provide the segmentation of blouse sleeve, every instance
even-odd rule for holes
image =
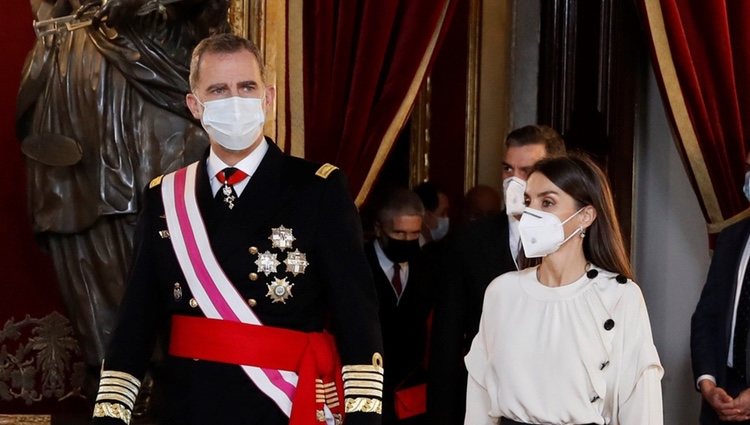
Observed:
[[[629,297],[629,320],[632,325],[624,336],[623,368],[621,369],[618,416],[620,424],[663,425],[661,379],[664,374],[653,339],[647,309],[638,285],[633,285]]]
[[[490,395],[485,381],[488,377],[488,356],[485,343],[486,329],[485,331],[484,314],[480,320],[479,330],[472,343],[471,348],[465,359],[465,363],[468,371],[467,388],[467,399],[466,404],[465,425],[488,425],[497,423],[497,418],[493,418],[490,414],[492,408],[491,403]],[[482,311],[488,311],[486,307],[487,298],[485,298],[485,307]]]
[[[652,366],[645,370],[638,381],[629,399],[622,404],[620,408],[619,423],[626,424],[663,425],[661,381],[662,372],[660,367]]]
[[[464,425],[486,425],[497,424],[497,420],[489,415],[491,404],[488,391],[469,373],[467,384],[467,394],[466,411]]]

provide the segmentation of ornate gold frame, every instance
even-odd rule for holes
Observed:
[[[467,75],[466,89],[467,93],[465,109],[464,189],[465,192],[475,186],[477,181],[478,105],[479,74],[481,38],[481,0],[470,0],[468,20],[468,30],[467,61],[466,65]],[[410,178],[410,186],[414,187],[428,179],[430,166],[429,159],[430,140],[431,92],[429,75],[425,82],[420,89],[411,116]]]
[[[229,21],[232,32],[238,35],[251,39],[258,47],[263,57],[266,68],[266,83],[272,86],[284,88],[285,84],[285,73],[286,59],[285,55],[287,11],[286,3],[272,0],[230,0],[229,9]],[[265,133],[274,137],[280,148],[284,149],[286,130],[284,126],[285,121],[282,115],[286,109],[286,94],[284,89],[277,89],[276,94],[275,111],[265,122]]]
[[[51,415],[0,415],[0,425],[51,425]]]

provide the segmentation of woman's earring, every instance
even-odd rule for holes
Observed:
[[[586,235],[585,230],[582,226],[579,227],[580,231],[580,236],[582,239],[585,238]]]

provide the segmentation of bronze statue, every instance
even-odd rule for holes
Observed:
[[[211,32],[227,30],[227,0],[109,0],[79,4],[79,0],[30,0],[38,21],[67,16],[64,21],[82,25],[61,25],[41,33],[28,57],[18,97],[17,128],[27,160],[29,202],[35,234],[52,255],[66,308],[78,334],[91,375],[96,376],[115,318],[131,258],[136,215],[142,207],[139,194],[152,178],[180,167],[199,158],[207,145],[207,137],[185,106],[190,55],[197,42]]]

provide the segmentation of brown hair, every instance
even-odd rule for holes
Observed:
[[[579,209],[590,205],[595,209],[597,216],[593,223],[586,230],[586,237],[583,242],[584,255],[589,262],[601,268],[633,278],[632,270],[624,244],[614,206],[612,193],[605,175],[601,169],[588,157],[581,154],[542,159],[536,164],[532,173],[540,173],[575,200]],[[523,268],[541,263],[539,258],[528,259],[521,255],[519,261]]]
[[[197,45],[193,51],[191,59],[189,81],[191,90],[194,90],[199,79],[199,71],[201,60],[204,54],[209,53],[235,53],[244,49],[252,53],[257,60],[261,75],[262,81],[265,81],[265,69],[263,60],[259,50],[252,41],[235,35],[231,33],[223,33],[213,35],[204,39]]]
[[[546,153],[546,157],[552,157],[561,156],[566,154],[566,150],[563,138],[557,131],[550,127],[545,125],[529,125],[515,129],[510,132],[506,138],[505,144],[507,148],[525,146],[535,144],[544,144]]]

